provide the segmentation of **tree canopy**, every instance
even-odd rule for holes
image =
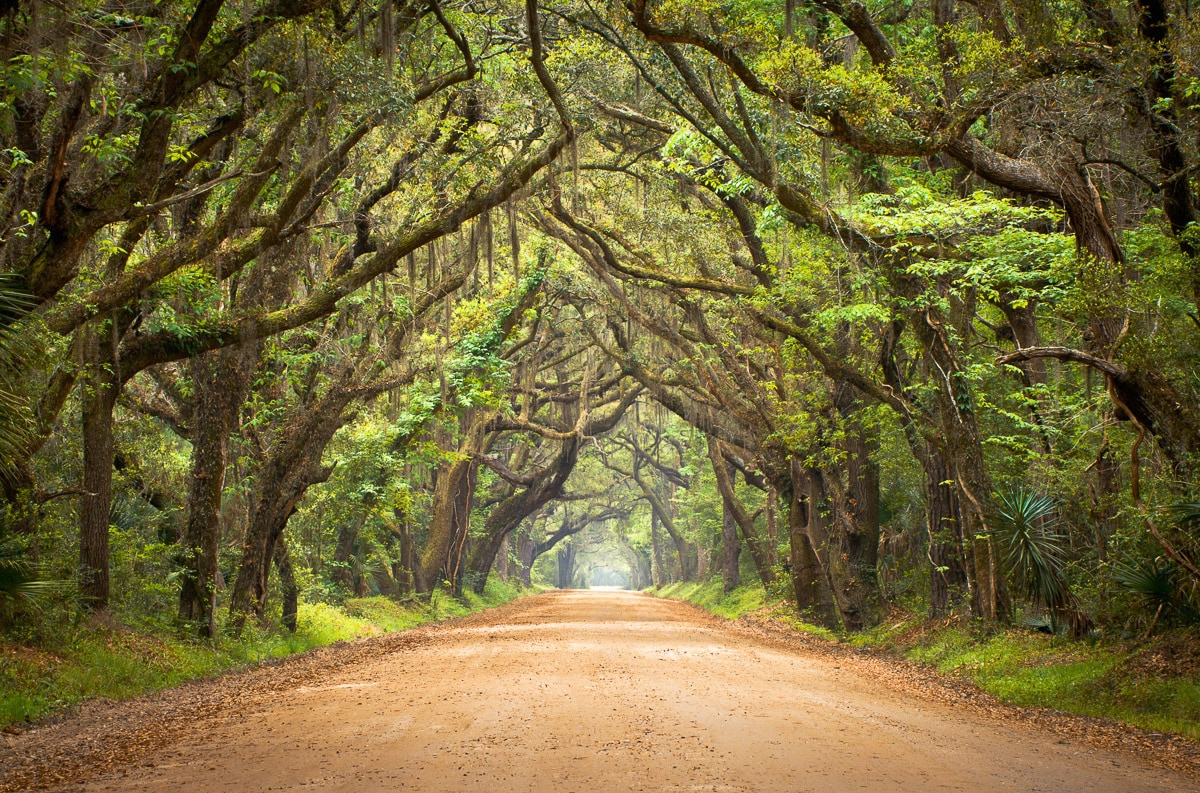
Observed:
[[[0,449],[4,552],[44,577],[73,580],[83,612],[161,623],[203,638],[259,620],[295,629],[298,601],[483,590],[490,575],[567,587],[619,583],[636,588],[721,575],[727,589],[756,580],[813,622],[852,631],[875,625],[891,607],[991,620],[1035,619],[1075,636],[1102,628],[1195,621],[1200,610],[1196,490],[1200,449],[1200,231],[1196,231],[1200,46],[1187,4],[1077,0],[1058,2],[625,1],[223,0],[29,1],[0,11],[0,326]]]

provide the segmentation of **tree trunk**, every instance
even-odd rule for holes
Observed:
[[[243,543],[241,559],[230,600],[229,630],[235,636],[240,634],[249,615],[262,618],[272,554],[300,500],[311,485],[326,481],[334,469],[320,465],[321,457],[330,440],[344,422],[343,411],[351,399],[351,392],[335,385],[313,405],[302,407],[299,413],[280,430],[278,440],[260,466],[252,502],[250,523]]]
[[[767,491],[766,514],[766,526],[767,534],[766,547],[769,565],[773,568],[779,564],[778,553],[778,492],[774,486],[770,485]]]
[[[878,565],[880,498],[878,466],[871,457],[872,445],[865,437],[861,427],[852,421],[845,434],[847,486],[844,503],[839,499],[838,508],[844,515],[843,530],[837,533],[842,552],[837,556],[845,566],[845,597],[857,622],[856,629],[872,624],[880,617],[881,609],[878,576]]]
[[[695,581],[698,573],[698,555],[696,546],[691,543],[678,531],[671,511],[655,489],[648,484],[641,476],[635,473],[635,480],[650,503],[652,509],[657,515],[662,526],[666,529],[676,548],[680,567],[680,578],[684,581]]]
[[[1090,515],[1100,560],[1106,563],[1109,538],[1115,530],[1121,485],[1120,478],[1120,466],[1106,440],[1094,462],[1095,480],[1088,483],[1091,499]]]
[[[581,443],[580,438],[572,438],[565,441],[554,459],[538,473],[534,480],[528,487],[507,497],[491,511],[484,523],[484,536],[476,543],[468,563],[472,588],[478,593],[482,593],[488,573],[491,569],[497,554],[511,533],[526,519],[562,493],[562,489],[576,464]]]
[[[518,534],[517,547],[518,570],[521,581],[527,587],[532,586],[531,575],[534,559],[533,555],[535,544],[527,528]]]
[[[108,609],[110,596],[109,537],[113,471],[113,411],[120,388],[111,320],[103,319],[95,322],[84,331],[88,336],[85,348],[88,371],[83,384],[81,402],[83,445],[83,492],[80,498],[80,589],[82,606],[88,611],[101,612]]]
[[[407,513],[396,507],[393,511],[396,522],[397,536],[400,554],[398,563],[393,566],[393,576],[396,582],[398,595],[407,595],[415,591],[414,580],[414,570],[416,566],[418,557],[412,535],[411,527]]]
[[[901,416],[905,436],[912,454],[922,467],[925,481],[925,500],[930,570],[930,615],[936,617],[951,608],[960,592],[970,593],[972,585],[964,559],[966,550],[961,503],[952,473],[939,448],[922,436],[920,422],[931,426],[935,423],[930,413],[922,413],[917,417]],[[881,356],[881,364],[886,384],[896,393],[902,394],[912,403],[896,358],[903,323],[896,320],[886,336]]]
[[[184,528],[180,558],[182,574],[179,608],[179,620],[193,626],[194,635],[210,639],[215,633],[216,579],[221,529],[220,513],[227,460],[229,438],[236,426],[258,358],[258,344],[248,343],[208,353],[191,360],[189,366],[195,398],[191,430],[192,454],[187,521]]]
[[[357,577],[353,568],[353,562],[361,524],[358,520],[351,519],[343,523],[338,531],[332,567],[332,579],[348,594],[355,594],[357,586]]]
[[[957,489],[949,482],[951,475],[940,453],[930,445],[925,455],[926,467],[925,473],[927,524],[930,572],[930,617],[937,617],[947,612],[969,584],[963,564],[963,545],[961,513]]]
[[[274,555],[275,564],[279,574],[280,587],[282,592],[281,623],[289,632],[294,633],[297,629],[298,597],[298,588],[296,583],[288,546],[285,539],[280,537],[276,545]]]
[[[819,468],[808,467],[806,471],[808,483],[808,523],[806,529],[809,539],[842,625],[847,630],[859,630],[863,625],[863,617],[856,594],[857,584],[850,575],[849,560],[841,546],[840,535],[845,531],[839,531],[837,524],[845,519],[842,507],[831,497],[826,476]]]
[[[476,459],[460,484],[454,507],[453,533],[445,567],[446,578],[451,584],[452,592],[457,595],[463,593],[463,578],[466,571],[465,561],[470,531],[470,516],[473,503],[479,463]],[[482,593],[487,571],[490,567],[490,562],[479,577],[479,592]]]
[[[484,422],[479,418],[468,419],[469,425],[454,460],[441,466],[437,474],[427,544],[421,556],[419,582],[425,591],[430,591],[445,578],[454,586],[459,564],[459,555],[465,545],[465,531],[469,524],[469,511],[478,464],[476,457],[484,440]]]
[[[510,541],[511,533],[505,535],[501,543],[500,549],[494,567],[496,572],[501,581],[507,582],[509,577],[510,556],[511,552],[510,547]]]
[[[652,510],[650,517],[652,552],[652,571],[654,586],[660,589],[667,585],[668,577],[664,565],[661,534],[659,530],[657,514]]]
[[[791,483],[787,490],[792,493],[788,511],[788,522],[791,572],[798,613],[828,627],[837,628],[837,620],[832,604],[828,585],[808,531],[810,507],[808,478],[799,461],[793,458],[791,462]]]
[[[725,514],[741,532],[749,549],[760,579],[764,586],[769,586],[774,583],[774,572],[767,552],[760,540],[752,517],[747,511],[736,493],[729,465],[723,453],[720,441],[710,437],[708,442],[710,461],[722,500]]]
[[[576,569],[576,550],[573,543],[564,543],[558,547],[556,558],[556,586],[560,589],[569,589],[573,588]]]
[[[724,590],[727,594],[740,586],[740,579],[739,560],[741,548],[741,543],[736,524],[728,501],[723,501],[722,510],[722,538],[721,570]]]
[[[989,621],[1005,621],[1010,611],[1007,588],[992,541],[987,535],[993,488],[986,466],[972,398],[964,368],[952,347],[941,318],[932,305],[915,310],[914,332],[930,365],[929,370],[936,384],[935,393],[941,429],[941,450],[952,471],[955,484],[961,499],[964,537],[972,538],[969,548],[974,566],[974,585],[972,589],[972,607],[975,615]]]

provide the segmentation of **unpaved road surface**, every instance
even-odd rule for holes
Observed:
[[[1100,748],[1086,740],[1071,740],[1011,714],[998,716],[897,689],[854,658],[793,649],[732,627],[683,604],[630,593],[565,592],[539,595],[451,626],[429,629],[380,652],[358,653],[329,669],[299,673],[261,672],[262,679],[206,683],[188,695],[169,693],[142,706],[117,704],[109,714],[94,708],[72,720],[9,740],[4,767],[36,769],[38,753],[51,746],[75,780],[66,788],[93,791],[542,791],[592,793],[612,791],[1084,791],[1091,793],[1199,790],[1195,776],[1151,766],[1131,753]],[[110,743],[104,762],[71,764],[99,743]],[[207,688],[225,685],[222,707],[201,707]],[[123,738],[113,718],[151,725]],[[118,748],[121,741],[142,742],[144,753]],[[26,778],[35,782],[54,778],[53,767]],[[171,720],[167,714],[189,707],[188,716]]]

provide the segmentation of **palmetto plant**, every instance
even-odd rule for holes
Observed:
[[[993,533],[1004,549],[1006,564],[1034,602],[1049,609],[1061,601],[1067,593],[1061,573],[1065,563],[1064,538],[1058,531],[1057,503],[1053,498],[1017,488],[1013,491],[999,494],[1000,506],[997,523]]]
[[[1194,600],[1197,583],[1196,576],[1188,574],[1178,561],[1186,566],[1195,556],[1195,549],[1200,540],[1200,502],[1181,502],[1167,506],[1165,510],[1180,530],[1179,538],[1184,540],[1183,544],[1172,542],[1168,550],[1172,553],[1169,557],[1143,558],[1131,558],[1115,566],[1114,579],[1121,586],[1136,596],[1154,616],[1146,633],[1151,632],[1161,616],[1173,617],[1187,623],[1200,622],[1200,612]]]
[[[21,352],[14,326],[22,318],[28,315],[34,305],[20,278],[12,274],[0,273],[0,478],[11,479],[17,461],[25,448],[33,430],[32,413],[16,387],[16,381],[19,375]]]
[[[1171,605],[1175,596],[1177,571],[1170,563],[1158,558],[1152,559],[1130,559],[1114,566],[1114,580],[1123,587],[1141,597],[1152,610]]]
[[[53,594],[62,588],[63,582],[42,579],[36,566],[23,559],[10,555],[0,555],[0,607],[9,608],[19,604],[35,605],[41,600]]]
[[[1005,565],[1033,603],[1047,611],[1055,622],[1062,624],[1074,635],[1081,635],[1092,628],[1090,619],[1080,611],[1078,601],[1071,592],[1064,576],[1066,561],[1065,538],[1059,531],[1058,504],[1054,498],[1019,488],[998,494],[999,508],[991,534],[1001,547]]]
[[[1167,511],[1182,530],[1189,535],[1189,539],[1196,541],[1200,540],[1200,502],[1180,502],[1168,506]]]

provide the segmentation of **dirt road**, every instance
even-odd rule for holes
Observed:
[[[1144,764],[1134,756],[1090,747],[1011,718],[996,718],[898,691],[849,659],[790,650],[736,631],[686,605],[628,593],[563,592],[532,597],[465,624],[427,631],[423,639],[293,685],[275,680],[269,696],[242,697],[254,706],[210,713],[200,722],[202,737],[176,739],[73,789],[136,791],[513,791],[603,793],[607,791],[1086,791],[1090,793],[1196,790],[1196,779]],[[9,746],[11,752],[35,752],[36,732]],[[42,739],[57,740],[52,729]]]

